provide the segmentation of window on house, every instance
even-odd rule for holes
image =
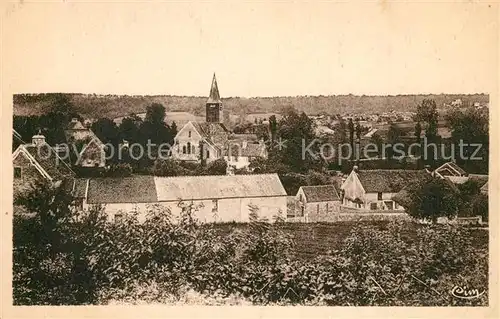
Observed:
[[[187,153],[190,154],[191,154],[191,144],[189,141],[187,144]]]
[[[377,198],[378,200],[382,200],[382,192],[378,192],[377,194]]]
[[[187,152],[185,144],[183,147],[183,154],[186,154]]]
[[[206,156],[207,160],[210,156],[210,153],[207,149]]]
[[[372,202],[371,204],[370,202],[370,209],[373,210],[377,210],[377,203]]]
[[[192,154],[193,154],[197,153],[195,151],[195,147],[196,146],[192,145],[191,149],[193,150],[191,150]]]
[[[212,200],[212,212],[218,212],[218,200],[214,199],[216,200]]]
[[[326,206],[326,211],[328,214],[329,210],[329,204],[327,201]]]
[[[388,210],[393,210],[394,208],[394,202],[392,201],[384,201],[385,204]]]
[[[14,167],[14,177],[15,179],[19,179],[22,178],[22,171],[21,167]]]
[[[191,138],[191,131],[188,132],[188,137]]]
[[[303,204],[301,207],[301,217],[303,217],[305,213],[305,207]]]
[[[320,204],[317,204],[317,212],[319,215],[320,205]]]

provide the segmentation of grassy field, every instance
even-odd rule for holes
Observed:
[[[377,230],[386,230],[390,221],[346,221],[331,223],[284,223],[280,225],[281,229],[291,236],[294,242],[296,257],[305,260],[315,257],[319,255],[323,255],[338,248],[356,226],[369,226]],[[488,246],[489,235],[487,229],[469,228],[470,234],[478,248],[487,250]],[[416,223],[412,223],[414,227],[409,228],[410,232],[399,235],[409,238],[413,238],[416,234],[418,229],[424,227],[430,227],[441,228],[447,226],[441,225],[425,225]],[[236,227],[239,228],[248,227],[249,224],[231,223],[217,225],[222,234],[226,234]]]

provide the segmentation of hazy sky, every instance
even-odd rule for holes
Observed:
[[[362,4],[342,3],[205,3],[201,4],[157,3],[29,3],[8,5],[4,12],[3,29],[5,41],[3,47],[5,73],[9,75],[5,84],[14,92],[66,92],[132,94],[208,95],[212,74],[216,72],[221,96],[323,95],[334,94],[463,93],[492,92],[497,69],[498,18],[497,5],[437,3],[433,4],[369,3]]]

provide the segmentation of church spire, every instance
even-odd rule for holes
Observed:
[[[215,73],[214,73],[212,82],[209,96],[207,102],[208,103],[213,104],[217,104],[222,103],[219,92],[216,78]]]

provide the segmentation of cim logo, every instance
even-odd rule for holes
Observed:
[[[451,291],[451,295],[458,298],[463,299],[474,299],[479,297],[485,293],[485,291],[479,292],[479,290],[474,288],[469,289],[467,286],[454,286]]]

